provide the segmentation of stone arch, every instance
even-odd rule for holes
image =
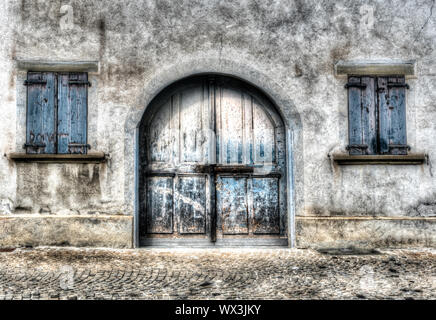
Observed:
[[[284,88],[265,73],[240,62],[212,58],[210,59],[195,59],[182,63],[177,63],[159,71],[144,86],[143,92],[139,98],[137,105],[130,110],[127,116],[125,126],[124,163],[125,179],[124,191],[125,195],[125,207],[126,213],[134,214],[133,242],[136,247],[138,238],[138,161],[139,143],[138,139],[139,127],[150,103],[167,87],[183,79],[197,75],[214,74],[236,78],[252,86],[261,92],[271,101],[282,118],[286,128],[286,135],[288,190],[287,200],[288,214],[288,238],[290,247],[295,247],[295,213],[302,207],[303,199],[303,148],[302,125],[300,113]]]

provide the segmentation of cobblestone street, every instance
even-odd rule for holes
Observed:
[[[383,250],[367,254],[348,252],[319,252],[311,250],[269,249],[158,249],[127,250],[50,248],[3,250],[0,254],[0,299],[280,299],[436,299],[436,249],[400,250]]]

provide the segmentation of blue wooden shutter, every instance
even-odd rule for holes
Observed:
[[[380,77],[378,81],[379,111],[380,117],[379,121],[380,135],[380,153],[385,154],[395,154],[399,155],[407,153],[406,120],[405,99],[405,90],[406,86],[404,77]]]
[[[62,154],[71,153],[78,153],[83,154],[87,153],[87,94],[88,82],[86,73],[70,73],[68,74],[59,74],[59,79],[58,94],[59,98],[58,115],[58,153]]]
[[[377,150],[376,113],[375,102],[375,80],[371,77],[350,77],[347,86],[348,90],[349,108],[349,149],[351,155],[371,154],[375,154]]]
[[[55,75],[52,73],[43,73],[29,72],[26,83],[27,87],[27,114],[26,143],[25,147],[27,153],[56,153],[56,135],[55,106]]]

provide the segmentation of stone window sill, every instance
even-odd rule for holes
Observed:
[[[7,155],[8,159],[16,162],[51,163],[103,163],[107,161],[108,155],[103,152],[91,152],[87,154],[37,154],[15,153],[10,153]]]
[[[403,155],[351,155],[344,153],[338,153],[334,154],[329,154],[329,158],[336,164],[341,165],[399,165],[419,165],[424,164],[427,160],[427,155],[422,153]]]

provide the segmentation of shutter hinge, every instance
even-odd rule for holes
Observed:
[[[46,147],[46,144],[41,142],[35,142],[33,143],[28,143],[24,144],[23,148],[26,150],[26,153],[39,153],[43,152]]]
[[[24,148],[29,148],[27,147],[36,148],[42,148],[46,147],[46,144],[45,143],[37,142],[35,143],[28,143],[24,144]]]
[[[409,85],[404,83],[388,83],[387,86],[388,88],[393,87],[405,87],[406,89],[410,89]]]
[[[390,144],[388,145],[389,149],[397,148],[400,149],[407,149],[409,152],[411,149],[412,148],[408,145],[396,144]]]
[[[88,85],[90,87],[92,86],[90,82],[88,81],[83,81],[69,80],[68,84],[69,82],[70,86],[71,84],[76,85]]]
[[[352,82],[348,82],[345,86],[346,90],[347,89],[351,87],[363,88],[361,89],[363,89],[367,87],[367,85],[363,83],[362,85],[362,83]]]
[[[47,80],[25,80],[24,83],[25,86],[36,84],[47,84]]]
[[[351,149],[359,149],[364,150],[368,149],[368,145],[366,144],[351,144],[346,146],[346,150],[349,151]]]
[[[72,143],[68,144],[68,153],[73,154],[86,154],[88,150],[92,149],[90,148],[92,147],[88,144],[81,144],[75,143]]]

